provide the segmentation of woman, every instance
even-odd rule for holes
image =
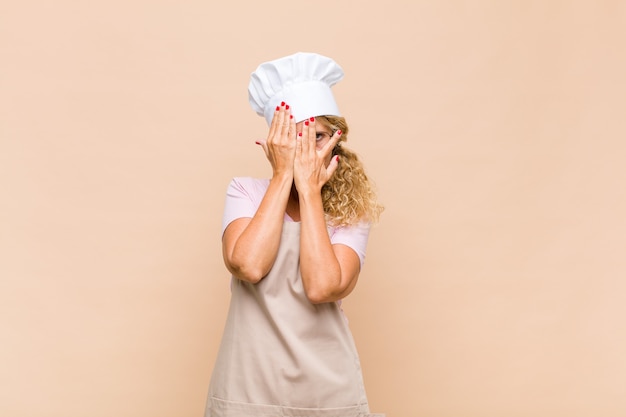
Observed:
[[[339,113],[330,87],[343,77],[343,71],[333,60],[316,54],[298,53],[287,57],[261,64],[252,75],[249,87],[250,102],[258,114],[265,116],[270,128],[266,141],[259,141],[272,167],[272,179],[234,178],[228,189],[223,224],[223,255],[226,266],[233,276],[231,304],[221,346],[212,376],[206,412],[207,417],[288,416],[345,417],[370,416],[358,357],[351,334],[340,307],[340,301],[354,289],[364,258],[370,222],[377,220],[381,210],[357,156],[341,145],[347,140],[348,127]]]

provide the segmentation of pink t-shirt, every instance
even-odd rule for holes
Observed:
[[[269,185],[269,179],[258,179],[247,177],[237,177],[232,180],[228,187],[227,191],[225,207],[222,225],[222,234],[230,223],[239,218],[252,218],[256,212],[266,192]],[[362,223],[357,225],[336,227],[328,226],[329,235],[332,244],[343,244],[353,249],[360,258],[361,266],[363,266],[370,227],[370,223]],[[293,221],[288,217],[285,213],[285,221]]]

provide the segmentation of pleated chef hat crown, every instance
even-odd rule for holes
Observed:
[[[249,101],[253,109],[258,115],[263,116],[270,125],[276,108],[283,101],[290,105],[294,119],[298,122],[310,117],[325,115],[341,116],[330,88],[344,77],[343,69],[333,60],[320,54],[299,52],[292,55],[260,64],[256,70],[252,73],[248,89]]]

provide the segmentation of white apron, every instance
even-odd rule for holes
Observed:
[[[301,278],[299,261],[300,241],[300,223],[287,221],[283,225],[282,236],[276,260],[269,274],[256,285],[233,278],[231,303],[221,344],[211,380],[205,417],[382,417],[382,414],[370,414],[365,393],[359,359],[347,322],[336,302],[313,305],[306,297]]]

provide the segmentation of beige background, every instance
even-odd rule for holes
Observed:
[[[228,276],[221,260],[219,229],[225,188],[233,175],[269,176],[269,167],[254,140],[266,136],[265,122],[249,109],[246,90],[249,74],[260,62],[298,51],[316,51],[333,57],[346,69],[347,77],[335,88],[337,99],[352,128],[351,146],[361,155],[387,209],[371,236],[367,262],[357,289],[344,303],[361,354],[371,407],[392,417],[626,416],[626,186],[626,122],[626,3],[622,1],[328,1],[309,2],[109,1],[1,1],[0,6],[0,416],[200,417],[229,299]]]

